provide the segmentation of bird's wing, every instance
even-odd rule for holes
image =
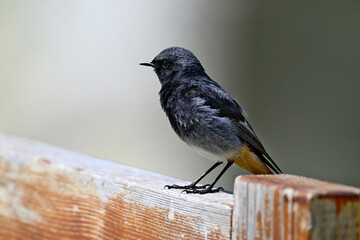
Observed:
[[[199,86],[194,92],[201,98],[205,100],[204,104],[209,106],[214,109],[218,110],[218,117],[226,117],[232,119],[235,123],[237,127],[238,131],[237,133],[240,138],[249,145],[256,150],[260,156],[262,161],[271,168],[274,172],[279,173],[283,173],[280,169],[268,154],[256,135],[251,126],[247,121],[245,112],[232,96],[220,87],[217,83],[214,83],[209,86],[207,83],[207,87]]]
[[[249,127],[251,128],[250,124],[246,121],[245,124],[241,122],[237,123],[238,129],[238,136],[246,142],[261,154],[261,160],[276,173],[277,173],[279,174],[283,172],[281,170],[266,151],[263,146],[259,140],[253,132],[254,131],[249,131]]]

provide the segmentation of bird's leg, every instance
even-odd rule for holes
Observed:
[[[216,178],[213,183],[208,186],[204,189],[200,189],[200,190],[196,188],[193,188],[182,190],[187,193],[200,194],[213,193],[218,192],[221,190],[223,190],[223,188],[221,187],[213,189],[213,188],[216,183],[220,178],[227,170],[233,163],[235,161],[228,161],[228,162],[221,172],[220,173]]]
[[[208,184],[197,186],[195,185],[197,184],[208,174],[218,166],[223,163],[220,161],[218,161],[211,167],[206,171],[197,179],[195,181],[188,185],[182,186],[174,184],[172,185],[165,185],[164,189],[165,188],[172,189],[205,189],[205,188],[210,186],[210,184]]]

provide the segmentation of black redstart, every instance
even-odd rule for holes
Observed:
[[[213,188],[218,180],[233,163],[255,174],[264,174],[283,173],[266,151],[246,119],[246,114],[234,98],[207,75],[200,62],[193,53],[186,49],[178,47],[172,47],[163,50],[150,62],[140,63],[140,65],[153,67],[161,83],[160,98],[161,105],[169,120],[172,127],[178,136],[202,155],[216,161],[214,165],[200,176],[197,180],[186,186],[172,185],[166,185],[167,188],[183,189],[187,193],[197,193],[201,194],[217,192],[223,188]],[[223,162],[227,162],[226,166],[211,184],[197,185],[205,176]]]

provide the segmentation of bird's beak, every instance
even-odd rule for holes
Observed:
[[[140,63],[140,65],[145,66],[153,67],[154,68],[155,67],[154,63],[150,62],[142,62],[144,63]]]

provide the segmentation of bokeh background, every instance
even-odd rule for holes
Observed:
[[[233,95],[248,113],[249,119],[262,142],[284,172],[360,187],[360,13],[360,1],[208,1],[145,1],[38,1],[0,1],[0,131],[9,133],[160,173],[192,181],[212,164],[194,152],[176,137],[160,107],[158,93],[161,84],[151,69],[138,66],[139,62],[151,60],[162,49],[172,46],[181,46],[192,50],[201,61],[208,74]],[[248,173],[233,166],[219,183],[231,191],[235,176]],[[204,181],[209,183],[219,170]]]

